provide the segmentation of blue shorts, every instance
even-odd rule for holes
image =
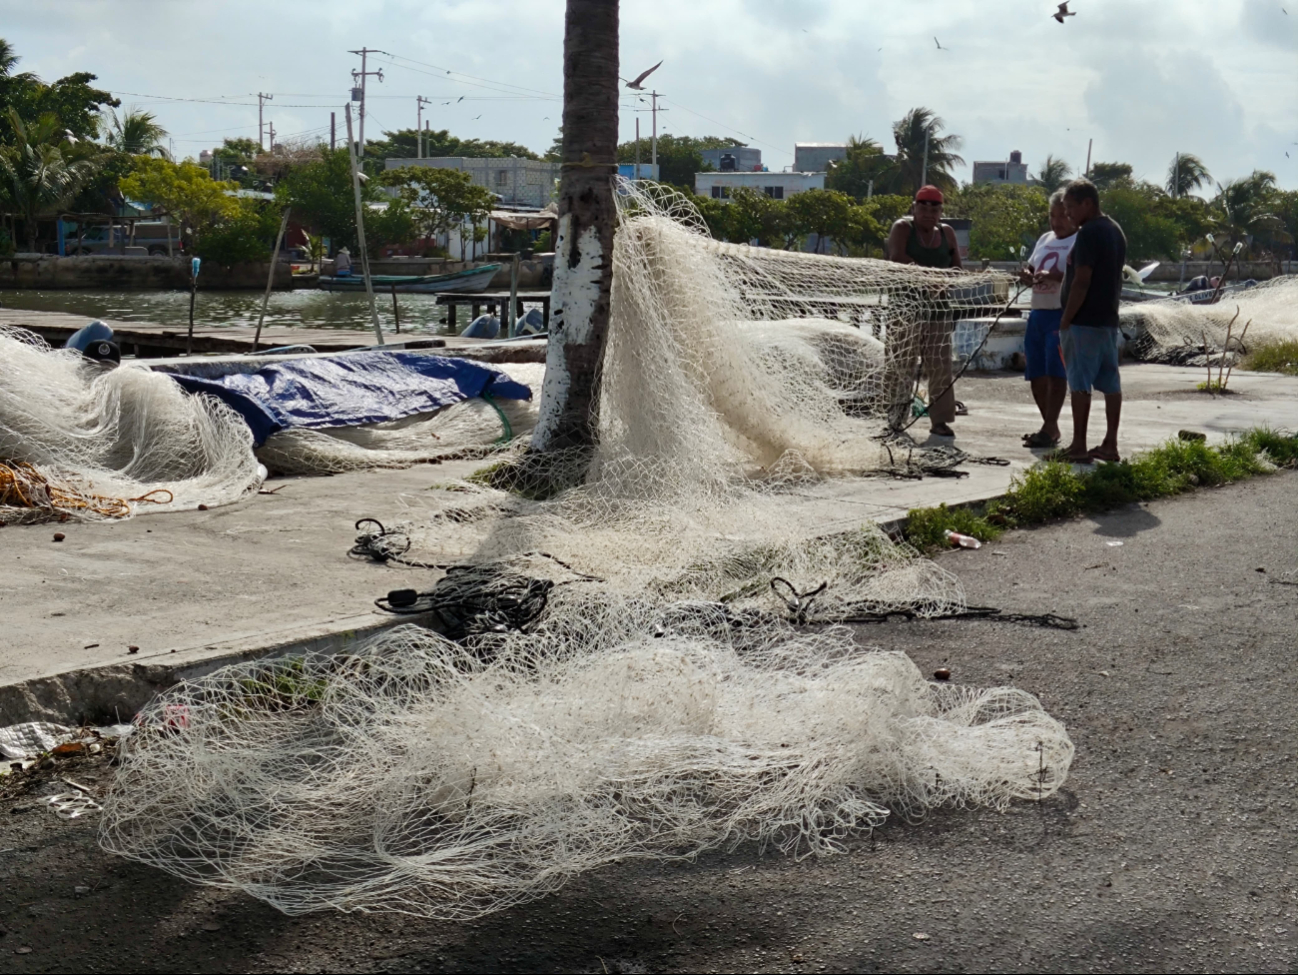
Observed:
[[[1093,388],[1106,395],[1121,393],[1119,373],[1119,328],[1106,326],[1084,326],[1075,324],[1060,333],[1060,344],[1066,366],[1067,378],[1071,391],[1088,394]]]
[[[1065,365],[1060,353],[1059,336],[1059,326],[1063,309],[1036,309],[1031,311],[1027,322],[1024,341],[1026,362],[1025,379],[1030,380],[1042,377],[1066,378]]]

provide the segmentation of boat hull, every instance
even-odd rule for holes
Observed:
[[[442,275],[416,276],[394,276],[384,275],[372,276],[373,286],[376,292],[389,292],[393,290],[404,293],[432,293],[450,291],[476,291],[488,286],[500,268],[499,263]],[[340,278],[321,275],[319,285],[321,290],[356,292],[365,290],[364,277],[359,275]]]

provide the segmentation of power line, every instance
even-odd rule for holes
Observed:
[[[448,69],[443,66],[420,61],[402,56],[389,54],[390,57],[442,71],[449,75],[472,79],[473,81],[482,82],[492,85],[498,85],[554,99],[562,97],[553,93],[517,85],[512,83],[474,76]]]

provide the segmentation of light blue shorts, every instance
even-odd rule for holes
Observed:
[[[1070,391],[1089,394],[1093,388],[1106,395],[1121,393],[1119,373],[1119,328],[1106,326],[1075,325],[1060,331],[1060,345],[1065,364]]]

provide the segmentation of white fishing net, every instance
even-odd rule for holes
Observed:
[[[320,430],[295,429],[275,432],[256,451],[259,460],[274,474],[328,474],[359,470],[408,467],[414,464],[485,455],[528,440],[536,424],[538,395],[545,366],[538,364],[513,364],[498,368],[535,391],[531,400],[473,398],[431,413],[419,414],[396,421]]]
[[[974,803],[1000,807],[1015,799],[1047,798],[1062,784],[1073,753],[1067,734],[1028,692],[1006,688],[984,691],[929,685],[902,653],[860,652],[845,629],[804,635],[785,628],[742,632],[703,618],[667,620],[646,608],[627,605],[582,623],[579,634],[547,631],[500,641],[492,658],[412,626],[390,631],[353,655],[231,667],[173,691],[141,715],[142,730],[123,742],[121,771],[103,813],[102,840],[108,850],[161,867],[186,879],[238,887],[292,915],[321,908],[395,911],[436,918],[469,919],[557,889],[575,874],[631,858],[680,858],[750,840],[798,855],[831,853],[894,813],[913,816],[937,805]]]
[[[840,622],[896,610],[923,616],[961,611],[966,604],[958,579],[878,528],[881,509],[851,496],[860,479],[893,469],[899,449],[880,440],[899,389],[909,411],[915,364],[899,383],[889,371],[913,352],[912,327],[952,313],[957,288],[973,303],[1003,289],[1002,275],[966,275],[717,244],[676,197],[627,193],[616,245],[611,328],[601,390],[598,450],[570,456],[581,485],[546,498],[524,452],[505,452],[467,481],[444,481],[408,500],[406,525],[366,528],[357,549],[447,571],[412,570],[404,604],[438,625],[445,635],[404,627],[375,638],[354,654],[241,664],[169,691],[144,712],[104,812],[103,845],[190,879],[240,888],[291,913],[327,907],[466,919],[545,894],[580,872],[628,858],[675,858],[751,840],[799,855],[832,853],[891,813],[913,818],[934,807],[1047,798],[1064,782],[1073,752],[1066,731],[1025,691],[973,690],[928,685],[904,655],[866,650]]]
[[[1161,299],[1122,307],[1124,324],[1134,337],[1139,355],[1150,359],[1201,364],[1197,357],[1211,353],[1247,351],[1275,343],[1298,341],[1298,279],[1291,275],[1277,277],[1248,288],[1235,289],[1223,294],[1214,304],[1194,303],[1182,298]]]
[[[248,427],[236,413],[212,397],[186,395],[171,378],[135,367],[105,368],[70,350],[54,350],[26,330],[0,327],[0,463],[29,466],[28,483],[46,482],[56,503],[31,505],[30,490],[21,490],[0,501],[0,520],[21,520],[60,514],[76,518],[121,517],[136,509],[161,510],[230,503],[257,486],[261,478]]]

